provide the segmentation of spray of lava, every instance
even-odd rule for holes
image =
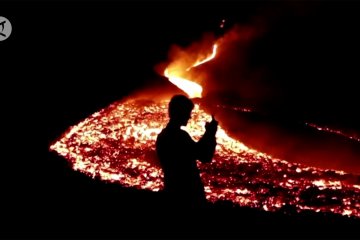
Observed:
[[[164,72],[165,78],[166,76],[169,80],[169,81],[188,94],[190,98],[201,98],[202,96],[202,86],[194,82],[183,77],[181,77],[191,70],[191,69],[214,59],[216,55],[218,46],[216,43],[213,45],[213,49],[211,54],[207,56],[203,59],[197,59],[192,65],[188,67],[184,70],[183,65],[181,64],[170,64],[170,65]]]
[[[220,125],[216,136],[218,144],[213,162],[205,165],[199,164],[208,200],[214,202],[220,200],[229,200],[238,205],[259,208],[269,211],[278,211],[282,209],[291,209],[298,212],[305,210],[329,212],[356,217],[360,217],[360,185],[351,184],[346,182],[352,175],[339,171],[323,170],[297,164],[293,164],[247,147],[241,142],[228,136]],[[100,110],[67,131],[60,139],[50,146],[50,149],[65,157],[73,164],[73,168],[92,176],[98,176],[105,181],[117,182],[124,186],[160,191],[163,186],[162,178],[163,174],[157,163],[155,151],[155,141],[158,134],[168,121],[167,110],[168,101],[158,102],[134,99],[124,102],[117,102],[104,109]],[[180,69],[171,64],[164,73],[170,81],[183,90],[191,97],[201,97],[202,87],[198,84],[188,79],[183,76],[188,70],[216,57],[217,44],[214,44],[212,52],[206,58],[198,60],[193,64]],[[186,128],[189,133],[195,140],[199,139],[204,132],[204,123],[212,118],[203,111],[200,104],[196,104],[192,118]]]

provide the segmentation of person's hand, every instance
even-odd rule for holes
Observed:
[[[211,122],[206,122],[205,127],[206,131],[212,133],[214,135],[216,134],[218,125],[218,120],[217,122],[212,114],[212,118]]]

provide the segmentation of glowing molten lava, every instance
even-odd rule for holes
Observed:
[[[165,78],[166,76],[169,80],[171,82],[175,85],[182,90],[187,93],[190,98],[201,98],[202,96],[202,86],[181,76],[186,75],[186,72],[193,68],[211,60],[215,58],[217,51],[217,44],[214,44],[213,47],[212,53],[208,56],[207,56],[203,59],[197,59],[191,66],[184,68],[184,63],[180,62],[181,63],[170,64],[170,65],[164,72]]]
[[[358,142],[360,142],[360,137],[355,133],[351,134],[342,132],[342,131],[334,129],[332,129],[328,127],[324,126],[320,126],[313,123],[304,123],[308,126],[316,129],[320,131],[324,131],[330,133],[336,134]]]
[[[242,143],[228,136],[220,126],[216,135],[218,144],[213,162],[209,164],[199,165],[204,183],[207,197],[212,202],[219,200],[230,200],[236,204],[274,211],[287,207],[291,207],[296,211],[308,210],[324,212],[328,211],[345,215],[360,217],[360,185],[348,184],[347,180],[355,176],[338,171],[323,170],[287,162],[249,148]],[[91,116],[69,130],[61,139],[51,146],[52,149],[73,163],[73,168],[81,171],[92,176],[99,176],[104,180],[118,182],[122,185],[140,189],[161,190],[163,186],[161,169],[156,165],[155,142],[157,135],[167,123],[167,102],[158,103],[133,100],[126,102],[117,102]],[[202,110],[199,105],[196,105],[191,119],[186,129],[194,139],[198,139],[204,132],[204,122],[209,121],[211,117]]]
[[[212,202],[219,200],[229,200],[238,205],[259,208],[269,211],[287,210],[298,212],[305,210],[327,212],[331,212],[344,215],[360,217],[360,186],[348,181],[358,177],[340,171],[324,170],[287,162],[249,148],[239,141],[229,137],[220,125],[216,136],[218,144],[213,162],[203,165],[198,162],[205,188],[207,199]],[[161,190],[163,186],[163,174],[157,163],[155,151],[155,141],[158,133],[164,128],[168,121],[167,105],[169,101],[159,102],[134,100],[123,102],[116,102],[94,114],[77,125],[73,127],[49,148],[71,161],[74,169],[111,182],[117,182],[124,186],[157,191]],[[191,97],[201,97],[202,90],[201,86],[185,78],[186,73],[192,68],[211,60],[215,57],[217,48],[216,43],[210,56],[195,61],[191,66],[171,65],[165,70],[165,74],[171,82],[186,92]],[[186,129],[196,141],[204,134],[204,122],[210,121],[211,117],[201,109],[199,104],[196,104],[192,117]]]

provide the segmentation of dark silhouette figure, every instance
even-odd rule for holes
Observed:
[[[204,190],[204,186],[200,177],[200,173],[196,161],[199,160],[204,163],[209,163],[212,159],[215,151],[216,143],[215,135],[217,130],[218,122],[213,118],[211,122],[207,122],[205,126],[206,130],[201,139],[196,143],[187,132],[181,129],[181,126],[186,126],[188,121],[191,117],[191,113],[194,107],[193,103],[190,99],[183,95],[174,95],[170,102],[168,108],[170,120],[167,125],[157,137],[156,146],[157,154],[164,173],[164,192],[167,197],[168,204],[175,207],[198,208],[206,207],[207,203]]]

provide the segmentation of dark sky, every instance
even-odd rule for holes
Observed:
[[[197,40],[204,32],[215,31],[223,17],[227,20],[228,25],[260,23],[266,30],[264,35],[253,42],[248,50],[247,66],[253,73],[262,68],[263,74],[257,81],[248,80],[250,84],[267,90],[272,94],[262,97],[250,92],[253,101],[265,110],[276,113],[290,112],[306,114],[320,121],[341,121],[350,126],[357,126],[358,93],[356,85],[359,78],[358,67],[360,52],[358,30],[360,5],[354,1],[314,1],[239,1],[175,1],[170,3],[163,1],[18,1],[1,3],[1,13],[11,21],[13,26],[12,36],[0,44],[7,71],[5,77],[14,99],[22,100],[27,108],[37,113],[33,120],[37,123],[44,123],[49,132],[55,135],[71,124],[139,87],[157,81],[163,81],[154,70],[154,66],[167,58],[168,51],[171,44],[178,44],[185,46]],[[229,89],[237,91],[236,79],[229,85]],[[15,111],[11,105],[8,111]]]
[[[246,93],[258,107],[272,114],[307,115],[318,121],[342,123],[341,125],[359,129],[358,105],[359,57],[360,52],[359,43],[360,4],[355,1],[265,1],[154,1],[150,0],[76,1],[22,1],[10,0],[0,2],[0,14],[11,21],[13,30],[11,35],[7,40],[0,42],[0,70],[2,110],[2,184],[1,188],[3,199],[12,219],[19,220],[14,212],[24,215],[24,203],[43,200],[51,208],[56,208],[64,203],[56,198],[49,200],[47,183],[52,182],[43,176],[52,176],[55,168],[50,168],[48,145],[71,126],[98,110],[144,86],[165,81],[154,70],[155,65],[167,59],[169,47],[173,44],[187,45],[198,39],[204,32],[216,30],[224,17],[230,27],[235,24],[259,24],[265,27],[265,34],[250,45],[245,65],[249,73],[257,73],[260,68],[264,74],[259,78],[247,78],[246,85],[269,89],[270,95],[260,95],[253,90]],[[229,78],[226,95],[241,92],[243,79]],[[68,201],[72,196],[65,195],[63,201]],[[38,189],[40,193],[41,199],[34,194]],[[59,187],[64,179],[59,177]],[[220,76],[232,76],[232,72]],[[232,66],[237,67],[236,61]]]

